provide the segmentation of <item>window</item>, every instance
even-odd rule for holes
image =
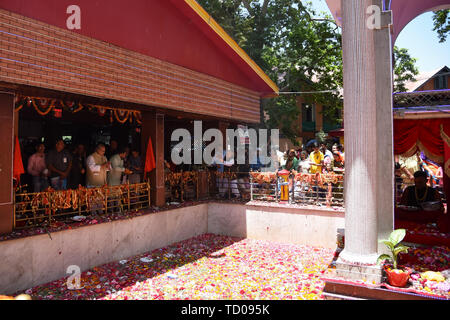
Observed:
[[[441,75],[443,76],[437,76],[435,79],[435,90],[439,90],[446,89],[448,88],[447,83],[447,76],[445,75]]]
[[[313,104],[302,104],[302,130],[305,132],[314,132],[316,127],[315,120],[315,105]]]
[[[302,104],[302,110],[303,122],[315,122],[315,105],[313,104]]]

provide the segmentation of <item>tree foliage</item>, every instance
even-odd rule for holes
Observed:
[[[339,94],[339,90],[342,86],[342,55],[340,31],[331,16],[322,15],[317,19],[318,14],[313,10],[310,3],[298,0],[197,0],[211,15],[235,40],[278,86],[281,92],[296,92],[337,90],[331,93],[308,94],[303,97],[307,102],[324,103],[329,107],[325,110],[330,114],[336,114],[336,108],[342,109],[342,98]],[[301,111],[297,106],[297,94],[284,94],[277,98],[263,101],[263,106],[266,117],[265,125],[269,128],[279,128],[282,134],[293,140],[298,136],[298,121]]]
[[[446,9],[448,10],[440,10],[435,12],[433,16],[434,27],[433,31],[436,31],[438,35],[440,43],[442,43],[446,41],[447,37],[450,32],[450,9]]]
[[[395,64],[394,65],[394,92],[406,92],[407,90],[406,86],[405,86],[407,82],[415,81],[416,80],[415,76],[419,75],[419,71],[416,65],[417,59],[411,57],[407,49],[395,46],[393,51]]]

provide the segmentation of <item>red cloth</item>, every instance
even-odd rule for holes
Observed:
[[[145,164],[144,173],[146,174],[152,171],[156,168],[156,163],[153,149],[152,140],[153,139],[149,138],[147,149]]]
[[[428,158],[438,163],[442,164],[444,159],[444,141],[441,136],[441,125],[445,125],[449,123],[449,119],[422,119],[418,120],[394,120],[394,153],[397,155],[407,154],[408,155],[412,155],[418,151],[424,151]]]
[[[404,241],[407,242],[416,243],[425,245],[440,246],[446,246],[450,247],[450,233],[444,231],[440,228],[434,228],[434,230],[428,230],[424,224],[411,221],[401,220],[396,220],[394,228],[397,229],[406,229],[407,231]]]
[[[18,182],[16,183],[20,183],[20,176],[25,173],[22,158],[19,140],[17,136],[15,138],[14,156],[13,169],[13,178]]]
[[[439,211],[423,211],[425,210],[411,211],[403,210],[400,208],[396,208],[395,211],[395,217],[396,221],[398,220],[415,222],[418,223],[437,223],[438,217],[443,214]]]

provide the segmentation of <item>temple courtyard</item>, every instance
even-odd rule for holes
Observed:
[[[68,285],[68,277],[18,293],[25,293],[37,300],[321,300],[326,298],[323,291],[326,279],[335,278],[335,261],[340,251],[316,247],[231,237],[208,234],[204,234],[154,251],[94,268],[80,274],[80,288],[69,290]],[[450,298],[450,279],[443,282],[432,281],[421,278],[421,274],[427,270],[444,271],[450,268],[450,248],[443,246],[431,247],[413,246],[408,254],[402,256],[402,262],[414,268],[415,272],[407,288],[400,290],[419,296],[445,300]],[[377,285],[362,281],[359,284],[371,288],[386,287],[386,284]]]

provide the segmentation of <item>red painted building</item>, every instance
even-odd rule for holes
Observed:
[[[151,174],[152,198],[158,206],[164,202],[164,156],[167,149],[168,127],[185,127],[193,120],[203,120],[208,126],[224,129],[233,124],[254,124],[260,121],[260,97],[277,95],[279,89],[254,62],[194,0],[137,0],[127,1],[115,0],[101,1],[79,0],[76,7],[71,7],[72,2],[67,0],[0,0],[0,109],[2,145],[0,155],[0,178],[3,182],[0,191],[0,233],[10,232],[12,227],[13,207],[12,172],[14,136],[20,136],[19,127],[28,129],[26,122],[19,125],[21,115],[14,107],[18,97],[39,97],[43,99],[57,99],[111,108],[140,113],[142,122],[141,143],[144,156],[148,137],[152,138],[157,167]],[[95,125],[95,119],[85,126]]]

